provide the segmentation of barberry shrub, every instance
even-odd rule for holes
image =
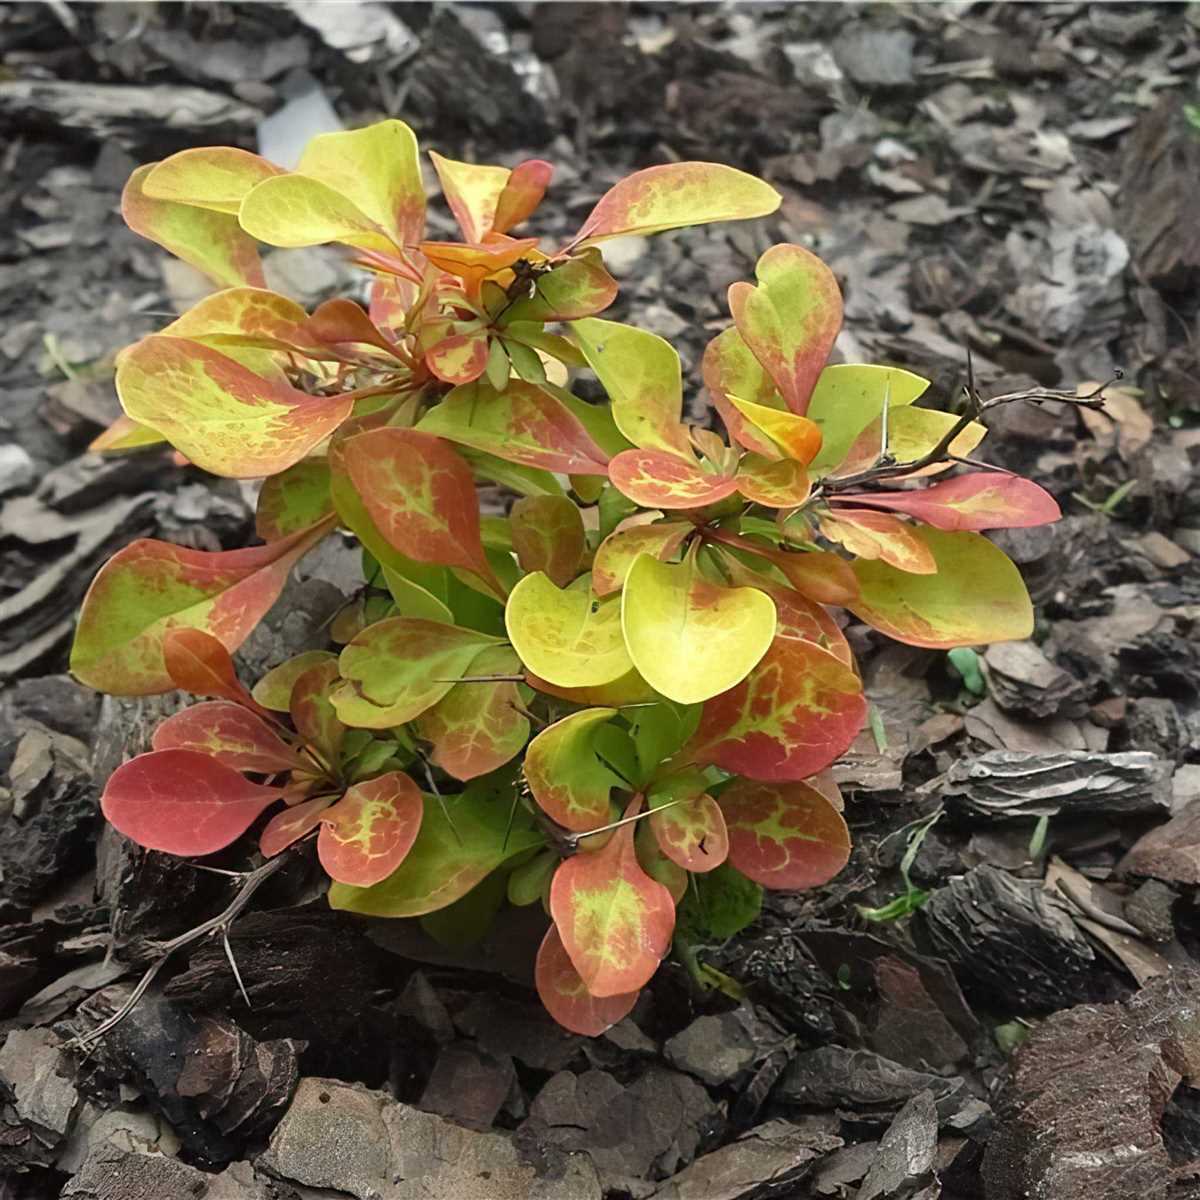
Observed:
[[[609,238],[771,214],[781,199],[766,183],[723,165],[684,162],[638,171],[612,188],[559,250],[512,232],[532,218],[552,175],[545,161],[482,167],[430,155],[462,241],[425,240],[425,190],[414,134],[399,120],[315,138],[291,173],[239,148],[194,148],[135,171],[122,206],[129,226],[205,273],[222,289],[119,355],[115,380],[125,415],[95,443],[107,453],[167,442],[190,463],[221,476],[260,479],[256,547],[208,553],[155,540],[134,541],[102,567],[84,601],[70,664],[83,683],[120,696],[183,690],[204,699],[161,722],[148,751],[115,770],[101,798],[107,820],[139,845],[177,855],[208,856],[256,827],[263,857],[313,836],[334,908],[375,916],[423,918],[437,936],[479,934],[506,905],[544,905],[551,919],[534,971],[544,1005],[567,1028],[596,1035],[624,1016],[671,947],[679,907],[688,930],[725,937],[755,913],[762,888],[803,889],[826,883],[846,864],[850,842],[829,768],[863,728],[867,702],[834,605],[907,644],[944,648],[1029,636],[1032,607],[1016,568],[980,531],[1056,520],[1056,502],[1034,483],[984,467],[953,475],[986,433],[980,423],[916,405],[929,383],[904,369],[826,363],[841,323],[841,296],[831,271],[800,245],[774,245],[728,294],[732,324],[706,347],[703,378],[731,439],[683,423],[680,358],[661,337],[598,317],[618,293],[599,247]],[[247,690],[230,658],[277,598],[295,562],[334,531],[349,531],[363,547],[364,589],[331,628],[341,653],[315,649],[277,665]],[[334,298],[311,311],[266,288],[256,243],[285,247],[341,242],[369,279],[369,307]],[[480,517],[478,479],[517,495],[507,517]],[[609,402],[589,404],[569,390],[573,371],[593,372]]]

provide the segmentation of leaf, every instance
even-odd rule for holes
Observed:
[[[622,633],[620,607],[614,600],[599,601],[585,586],[559,590],[545,574],[538,572],[525,576],[512,591],[504,613],[507,633],[522,662],[532,673],[560,687],[586,687],[611,683],[627,673],[632,666]]]
[[[318,837],[318,856],[322,866],[332,879],[342,884],[366,888],[383,881],[399,867],[414,844],[424,816],[424,802],[420,790],[408,775],[399,770],[351,786],[340,800],[321,814],[321,831]]]
[[[161,330],[160,334],[178,338],[201,339],[237,335],[247,339],[260,338],[266,341],[292,341],[297,339],[299,329],[308,318],[305,309],[295,301],[262,287],[233,287],[206,296]]]
[[[801,464],[790,459],[772,461],[748,452],[742,458],[738,468],[737,479],[738,490],[749,500],[773,508],[789,508],[801,506],[811,494],[811,483],[807,472]]]
[[[572,248],[630,234],[646,235],[666,230],[720,221],[761,217],[777,210],[782,197],[764,181],[725,165],[700,162],[681,162],[642,169],[621,180],[600,199],[567,247]]]
[[[402,865],[385,880],[367,889],[334,883],[327,894],[331,908],[375,916],[392,917],[415,917],[446,907],[475,887],[486,875],[510,859],[544,845],[544,837],[519,810],[508,828],[512,802],[492,780],[477,780],[459,797],[425,797],[421,829]],[[446,804],[450,820],[442,811],[442,803]]]
[[[667,888],[677,906],[689,889],[690,877],[689,873],[663,853],[648,820],[637,822],[634,840],[639,864],[650,877]]]
[[[535,963],[535,985],[540,999],[552,1018],[560,1025],[574,1033],[589,1037],[600,1036],[632,1011],[640,994],[636,990],[624,995],[597,997],[590,993],[567,953],[556,927],[551,923],[540,946]]]
[[[809,418],[787,411],[740,399],[735,395],[729,395],[729,402],[752,427],[766,436],[771,447],[777,449],[776,453],[767,457],[778,457],[779,451],[802,466],[807,466],[821,450],[822,438],[820,427]]]
[[[131,418],[157,431],[198,466],[219,475],[246,478],[275,474],[300,461],[352,414],[354,399],[346,396],[312,397],[283,382],[266,379],[216,350],[195,341],[153,334],[128,348],[119,358],[115,382],[124,410]]]
[[[481,539],[478,501],[470,468],[445,442],[425,432],[386,426],[347,438],[341,445],[342,460],[365,509],[387,543],[417,562],[463,568],[476,574],[503,594],[484,552]]]
[[[319,541],[331,526],[327,523],[266,546],[210,553],[143,538],[122,549],[101,568],[85,596],[71,653],[70,669],[79,681],[90,687],[116,695],[143,695],[168,691],[175,687],[163,659],[163,636],[169,627],[188,626],[211,632],[232,652],[238,648],[277,599],[296,561]]]
[[[330,651],[312,650],[300,654],[271,669],[256,683],[251,692],[253,699],[265,708],[279,712],[289,713],[292,693],[297,679],[311,667],[325,661],[332,662],[338,657]]]
[[[924,408],[902,407],[888,414],[888,453],[900,464],[913,462],[929,454],[959,421],[955,415]],[[847,452],[845,458],[832,474],[841,478],[871,469],[876,462],[882,442],[882,419],[877,417],[861,433]],[[978,422],[970,422],[950,443],[948,453],[959,456],[969,456],[986,435],[986,428]],[[909,478],[934,474],[948,469],[952,464],[948,461],[929,465],[914,471]]]
[[[852,743],[866,720],[866,703],[859,678],[844,662],[816,645],[792,638],[776,638],[764,657],[743,681],[705,703],[696,734],[681,753],[681,760],[716,765],[723,770],[757,780],[780,781],[806,778],[834,762]]]
[[[308,744],[314,747],[331,769],[338,763],[346,729],[338,717],[330,698],[333,687],[340,679],[338,661],[326,659],[311,666],[295,679],[289,702],[290,716],[298,734]]]
[[[708,343],[702,362],[703,379],[732,439],[751,451],[769,457],[779,457],[778,444],[762,429],[744,416],[740,405],[751,403],[759,407],[786,412],[783,400],[771,379],[750,350],[735,327],[730,327]],[[734,403],[734,397],[741,397],[740,403]]]
[[[669,949],[674,925],[675,905],[668,889],[648,876],[638,862],[634,845],[634,825],[628,824],[618,828],[605,846],[591,853],[581,853],[562,861],[551,883],[549,908],[567,954],[592,996],[611,997],[637,991],[648,982]],[[632,801],[625,816],[634,815],[643,803],[640,795]]]
[[[1028,638],[1033,632],[1033,609],[1018,568],[984,536],[971,532],[944,532],[928,527],[916,527],[913,532],[929,548],[937,564],[936,575],[911,575],[882,562],[859,561],[853,565],[860,587],[860,597],[846,606],[862,620],[899,641],[918,646],[940,649]]]
[[[337,188],[316,179],[293,173],[264,180],[247,193],[241,204],[237,219],[244,231],[252,237],[273,246],[292,248],[338,242],[391,255],[397,250],[394,240]]]
[[[425,352],[425,363],[436,378],[453,385],[464,385],[472,383],[482,375],[488,364],[489,346],[488,334],[486,328],[478,328],[469,332],[454,334],[438,342]]]
[[[738,485],[736,477],[711,474],[699,466],[672,453],[651,450],[633,449],[618,453],[608,465],[608,474],[614,486],[624,495],[642,507],[681,510],[714,504],[734,493]]]
[[[619,528],[602,541],[595,554],[592,573],[592,586],[597,595],[606,596],[620,590],[634,561],[644,552],[663,562],[675,554],[685,538],[695,527],[687,521],[664,521],[653,524],[638,524]]]
[[[657,694],[632,667],[626,674],[609,683],[576,687],[564,687],[550,683],[530,672],[526,672],[526,682],[539,691],[582,706],[617,707],[653,703],[660,699]]]
[[[828,366],[822,371],[813,391],[807,415],[822,431],[822,449],[810,465],[815,476],[827,474],[842,464],[855,441],[869,425],[880,417],[886,399],[889,409],[889,429],[898,410],[911,404],[929,388],[929,381],[900,368],[859,364]],[[872,448],[872,456],[879,451],[880,438],[876,436]]]
[[[643,788],[660,774],[664,764],[682,747],[694,731],[699,715],[699,706],[683,707],[667,702],[640,705],[626,715],[636,754],[637,772],[631,779],[639,788]]]
[[[888,514],[865,509],[844,508],[840,506],[835,510],[819,514],[818,521],[821,532],[826,538],[842,545],[846,550],[860,559],[884,561],[900,570],[916,574],[933,574],[937,569],[933,556],[912,526]]]
[[[682,384],[679,355],[669,343],[652,333],[618,323],[591,318],[572,322],[571,330],[588,363],[611,399],[612,411],[618,429],[633,445],[646,450],[658,450],[676,454],[692,463],[696,459],[686,430],[682,423]]]
[[[611,305],[618,293],[618,285],[608,272],[598,249],[587,249],[553,266],[551,270],[538,278],[532,295],[513,304],[506,314],[506,322],[530,321],[546,323],[581,319],[603,311]]]
[[[648,790],[647,796],[652,812],[649,821],[660,848],[667,857],[688,872],[703,873],[718,867],[727,857],[729,844],[725,821],[716,801],[707,792],[703,775],[698,772],[686,772],[661,781]]]
[[[566,587],[578,574],[586,547],[583,520],[575,503],[565,497],[541,496],[518,499],[513,505],[509,515],[513,546],[522,569],[527,572],[543,572],[558,588]]]
[[[137,234],[157,244],[224,287],[243,285],[265,287],[262,265],[253,239],[241,231],[236,216],[147,196],[143,190],[146,179],[155,168],[155,163],[135,169],[126,184],[121,197],[121,211],[126,224]]]
[[[268,805],[282,797],[283,787],[258,785],[210,756],[187,749],[164,749],[142,754],[117,768],[109,778],[100,802],[105,818],[122,834],[143,847],[182,856],[208,855],[234,842]]]
[[[727,861],[710,872],[696,877],[694,888],[690,888],[678,911],[679,926],[694,941],[725,940],[736,935],[758,918],[762,904],[762,886],[749,879]]]
[[[724,543],[766,560],[778,569],[795,589],[816,603],[844,605],[858,595],[858,583],[850,564],[835,554],[823,551],[793,551],[771,547],[746,539],[739,539],[738,543],[728,542]]]
[[[155,730],[152,740],[153,750],[187,750],[206,755],[235,770],[269,774],[292,770],[303,765],[300,758],[262,718],[231,701],[217,700],[196,704],[164,719]]]
[[[163,636],[163,660],[167,673],[176,687],[196,695],[225,698],[237,704],[253,707],[252,699],[238,678],[230,653],[216,637],[202,629],[181,626],[167,629]]]
[[[142,194],[149,198],[194,206],[236,216],[243,198],[250,189],[264,179],[283,174],[281,169],[260,156],[238,148],[226,146],[208,146],[183,150],[150,167],[142,182]]]
[[[557,824],[571,831],[582,832],[599,827],[608,821],[611,789],[624,786],[624,782],[598,757],[595,743],[600,729],[617,713],[615,708],[594,708],[572,714],[547,727],[531,741],[527,750],[523,768],[531,793],[541,809]]]
[[[347,725],[366,728],[389,728],[412,720],[441,700],[484,648],[498,640],[476,631],[416,618],[398,617],[377,622],[359,633],[343,650],[338,661],[341,675],[348,682],[331,697],[339,717]]]
[[[771,247],[760,257],[756,266],[757,287],[745,282],[734,283],[728,291],[729,307],[739,333],[765,370],[794,414],[805,416],[819,375],[826,363],[842,322],[842,298],[833,273],[818,257],[802,247],[785,243]]]
[[[453,949],[464,950],[479,943],[487,936],[505,899],[507,881],[502,869],[491,873],[472,889],[452,904],[420,917],[421,929],[441,946]]]
[[[719,802],[727,824],[730,839],[729,864],[752,880],[770,889],[795,890],[820,886],[835,877],[848,862],[851,844],[849,832],[842,817],[824,796],[806,783],[798,781],[781,784],[742,779],[723,790]]]
[[[547,391],[523,381],[513,380],[502,394],[481,380],[452,391],[420,420],[418,427],[425,435],[436,435],[519,464],[555,472],[584,475],[607,473],[608,456],[595,442],[578,419]]]
[[[514,167],[497,204],[493,221],[493,230],[497,233],[505,234],[528,219],[541,203],[553,174],[553,166],[547,160],[529,159],[521,162]]]
[[[87,449],[93,453],[108,453],[142,448],[146,446],[163,444],[166,440],[158,432],[141,425],[122,413],[100,434],[89,443]]]
[[[920,490],[839,495],[839,503],[868,504],[879,508],[906,513],[935,528],[946,531],[983,531],[989,529],[1027,527],[1051,523],[1061,518],[1061,512],[1053,496],[1032,481],[1000,472],[974,472],[935,484]]]
[[[418,718],[419,735],[432,743],[431,762],[456,779],[466,781],[498,769],[517,755],[525,745],[530,729],[516,684],[508,680],[497,682],[465,682],[456,685],[435,705]],[[486,647],[471,664],[470,671],[474,676],[512,675],[520,670],[520,663],[515,653],[507,646]]]
[[[328,462],[322,459],[304,459],[265,480],[258,496],[255,521],[257,536],[266,541],[274,541],[310,527],[333,512],[333,504],[330,492],[330,470]]]
[[[456,161],[429,151],[444,196],[466,241],[472,243],[481,242],[492,229],[497,205],[511,174],[509,168]]]
[[[679,564],[663,564],[647,553],[636,559],[627,576],[621,602],[622,625],[630,658],[641,675],[659,693],[684,705],[702,701],[726,691],[749,673],[771,644],[775,627],[775,608],[769,597],[754,588],[726,588],[710,582],[699,573],[694,556]]]
[[[264,828],[259,840],[259,849],[264,858],[272,858],[319,826],[323,813],[338,798],[334,796],[318,796],[285,809],[273,816]]]

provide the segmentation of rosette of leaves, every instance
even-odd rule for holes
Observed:
[[[986,468],[955,474],[985,433],[984,427],[916,404],[928,382],[898,368],[826,364],[841,322],[841,297],[829,269],[802,247],[777,245],[728,294],[733,323],[707,347],[703,376],[730,438],[685,425],[679,356],[658,336],[598,317],[617,293],[599,247],[607,238],[771,213],[780,199],[767,184],[725,166],[687,162],[640,171],[614,186],[561,249],[512,233],[533,214],[551,175],[543,161],[488,168],[432,157],[462,242],[424,239],[425,194],[414,137],[399,120],[315,139],[293,173],[235,148],[190,150],[134,172],[123,199],[128,224],[210,275],[223,289],[119,356],[116,384],[126,415],[97,442],[107,452],[167,441],[192,463],[221,475],[261,479],[255,547],[208,553],[143,539],[104,565],[84,602],[71,663],[81,681],[119,695],[183,689],[206,699],[161,723],[151,751],[118,768],[103,793],[104,814],[126,837],[169,854],[206,855],[256,829],[264,857],[314,835],[334,907],[375,916],[422,917],[439,937],[480,933],[506,905],[544,904],[551,920],[535,969],[547,1009],[568,1028],[595,1035],[625,1015],[671,946],[677,907],[690,892],[690,925],[724,890],[750,915],[755,889],[817,887],[844,867],[851,845],[829,769],[862,730],[867,704],[836,605],[902,642],[940,649],[1029,636],[1033,611],[1017,570],[980,531],[1056,520],[1055,501],[1033,483]],[[355,535],[364,550],[364,590],[332,627],[341,652],[315,651],[277,666],[248,692],[230,658],[278,596],[295,561],[335,529]],[[264,288],[257,242],[286,247],[338,241],[371,277],[369,309],[338,298],[311,312]],[[499,482],[517,497],[505,518],[481,517],[476,482]],[[586,404],[568,386],[574,370],[594,372],[609,403]],[[712,912],[714,936],[731,933],[729,913]]]

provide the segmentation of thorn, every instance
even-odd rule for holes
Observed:
[[[222,940],[225,953],[241,995],[248,1009],[253,1008],[234,955],[229,938],[229,929],[227,925],[222,927]]]
[[[425,760],[423,766],[427,781],[432,792],[436,797],[443,816],[451,829],[460,848],[463,844],[461,836],[454,823],[446,803],[435,782],[429,762]]]

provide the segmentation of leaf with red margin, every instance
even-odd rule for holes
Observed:
[[[352,414],[354,399],[346,396],[312,397],[283,382],[265,378],[211,347],[186,339],[152,334],[121,354],[116,371],[116,385],[124,410],[133,419],[161,433],[192,462],[211,473],[238,478],[251,478],[279,473],[301,460]]]
[[[419,249],[433,265],[450,275],[463,280],[469,288],[476,288],[484,280],[505,270],[536,248],[537,238],[515,239],[505,238],[495,242],[469,244],[456,242],[427,241],[420,243]]]
[[[333,528],[330,521],[266,546],[211,553],[142,538],[119,551],[99,571],[84,599],[71,653],[70,670],[83,684],[114,695],[141,695],[169,691],[175,686],[163,659],[163,638],[168,628],[186,626],[203,629],[218,638],[230,652],[237,649],[276,600],[297,560]]]
[[[633,562],[644,552],[661,561],[666,561],[677,552],[684,539],[695,528],[690,522],[664,521],[649,525],[643,524],[620,526],[602,541],[595,554],[592,573],[592,588],[598,596],[606,596],[621,590]]]
[[[420,293],[419,286],[411,280],[390,275],[380,275],[375,278],[370,288],[368,316],[372,323],[387,335],[397,337],[404,331],[409,311],[418,300]]]
[[[119,832],[141,846],[181,856],[206,855],[226,847],[244,833],[264,809],[283,795],[283,787],[252,783],[235,770],[205,754],[185,749],[164,749],[142,754],[117,768],[110,777],[100,801],[104,816]]]
[[[785,411],[783,400],[774,384],[735,328],[731,327],[710,341],[705,351],[702,364],[704,382],[732,439],[747,449],[768,458],[782,457],[774,441],[745,417],[733,401],[734,396],[741,397],[763,407]]]
[[[424,813],[423,796],[414,781],[405,772],[395,771],[351,786],[340,800],[321,814],[321,831],[318,837],[318,856],[323,868],[334,881],[356,887],[369,887],[384,880],[400,866],[416,840]]]
[[[236,215],[246,192],[264,179],[283,174],[283,170],[260,156],[239,148],[224,146],[208,146],[183,150],[153,165],[142,185],[143,194],[153,199],[170,201]]]
[[[425,434],[435,435],[499,457],[506,461],[559,473],[578,475],[605,475],[608,470],[608,457],[578,418],[554,396],[536,385],[513,379],[502,394],[484,379],[453,390],[423,417],[417,428]]]
[[[820,426],[807,418],[787,411],[741,399],[731,394],[728,401],[755,430],[765,435],[776,449],[764,457],[777,458],[780,451],[801,466],[807,466],[819,453],[822,443]]]
[[[818,257],[802,247],[785,243],[771,247],[759,258],[756,268],[758,287],[744,282],[732,284],[728,292],[729,307],[739,333],[775,384],[792,413],[804,416],[819,375],[825,366],[842,322],[842,298],[833,272]]]
[[[296,681],[305,671],[323,661],[336,661],[337,655],[325,650],[313,650],[296,655],[268,671],[254,686],[251,691],[253,699],[265,708],[278,712],[289,713],[291,696]]]
[[[488,363],[489,343],[487,329],[478,328],[466,333],[453,334],[439,341],[425,352],[425,363],[434,376],[440,380],[455,385],[463,385],[475,382],[483,373]]]
[[[712,870],[725,861],[729,850],[729,841],[722,810],[707,791],[707,782],[701,772],[689,771],[659,781],[648,790],[647,798],[652,811],[649,821],[662,853],[686,871],[700,873]]]
[[[262,339],[264,346],[279,342],[291,343],[302,341],[301,327],[308,318],[305,309],[299,304],[275,292],[256,287],[238,287],[226,289],[203,298],[185,313],[158,332],[160,336],[201,340],[218,345],[221,338]],[[230,357],[238,358],[238,350],[231,345],[222,350]],[[285,378],[280,367],[275,377]],[[263,362],[261,354],[254,361]]]
[[[261,854],[266,858],[274,857],[318,826],[325,810],[336,801],[337,796],[319,796],[287,808],[273,816],[264,828],[260,836],[259,847]]]
[[[552,177],[554,168],[548,161],[537,159],[528,159],[514,167],[496,206],[492,226],[494,232],[503,234],[528,219],[541,203]]]
[[[341,445],[341,455],[351,480],[372,520],[390,545],[417,562],[463,568],[476,574],[503,595],[503,590],[486,557],[481,540],[479,506],[471,469],[447,443],[430,434],[411,429],[385,427],[348,437]]]
[[[428,151],[439,179],[443,195],[467,243],[480,243],[488,233],[492,231],[497,205],[511,176],[511,171],[504,167],[463,162],[447,158],[433,151]]]
[[[677,906],[688,891],[690,878],[689,873],[663,853],[649,820],[643,820],[636,823],[635,848],[640,866],[649,876],[667,888]]]
[[[536,288],[531,296],[519,300],[509,308],[505,318],[506,322],[537,322],[572,321],[602,312],[610,306],[618,294],[618,284],[608,272],[598,249],[590,249],[554,265],[551,270],[538,278]]]
[[[231,655],[222,642],[202,629],[181,626],[166,630],[163,639],[163,656],[166,669],[176,687],[199,696],[220,697],[252,709],[258,708],[238,678]]]
[[[776,211],[782,198],[772,187],[751,175],[724,165],[704,162],[681,162],[641,169],[618,182],[599,200],[566,249],[632,234],[645,235],[672,229],[728,220],[751,219]]]
[[[316,179],[293,173],[267,179],[256,185],[243,199],[237,219],[242,229],[256,239],[273,246],[292,248],[337,242],[393,256],[398,252],[394,238],[335,187]]]
[[[608,820],[611,790],[626,785],[598,756],[595,744],[599,732],[616,713],[615,708],[594,708],[572,714],[547,727],[530,742],[524,761],[524,773],[533,797],[543,811],[561,827],[577,832],[584,832],[604,824]]]
[[[266,479],[259,493],[255,521],[257,535],[265,541],[278,540],[308,528],[333,513],[333,503],[330,491],[330,467],[325,459],[304,459],[280,473]]]
[[[440,701],[416,720],[420,736],[432,744],[431,762],[456,779],[466,781],[496,770],[516,756],[525,745],[530,729],[516,684],[508,679],[496,682],[466,682],[455,685]],[[471,664],[471,674],[475,676],[502,675],[512,676],[520,671],[520,661],[507,645],[485,648]]]
[[[824,885],[847,865],[852,841],[844,819],[825,796],[805,782],[763,783],[745,779],[736,781],[721,794],[719,802],[727,824],[730,840],[729,863],[750,879],[770,889],[797,890]]]
[[[844,494],[838,497],[838,503],[865,504],[910,515],[935,528],[946,531],[971,531],[1038,526],[1060,520],[1061,512],[1053,496],[1038,485],[1021,477],[998,472],[978,472],[964,475],[915,491]]]
[[[235,770],[269,774],[292,770],[304,765],[301,759],[263,719],[240,705],[225,699],[200,703],[169,716],[158,725],[152,739],[153,750],[184,749],[204,754]]]
[[[764,559],[776,567],[796,590],[819,604],[845,605],[858,596],[859,586],[851,565],[834,553],[823,551],[791,551],[768,546],[756,541],[731,536],[719,538],[721,543]]]
[[[557,587],[565,587],[577,577],[586,547],[586,537],[581,514],[576,504],[564,496],[538,496],[519,499],[513,504],[509,517],[513,549],[523,571],[545,573]]]
[[[330,698],[333,687],[341,679],[337,660],[323,660],[310,667],[296,678],[290,697],[289,710],[296,731],[305,742],[314,746],[331,767],[338,761],[346,730],[345,726],[338,717]]]
[[[624,995],[597,997],[590,994],[565,949],[556,927],[551,923],[540,946],[535,963],[535,985],[540,999],[554,1021],[571,1032],[588,1037],[598,1037],[628,1015],[635,1005],[639,994],[636,990]]]
[[[550,911],[567,954],[592,996],[611,997],[637,991],[647,983],[670,948],[675,918],[675,904],[668,889],[648,876],[638,863],[634,843],[634,824],[620,826],[606,845],[595,852],[578,854],[563,861],[556,872],[550,887]],[[644,802],[640,794],[632,799],[624,816],[636,815]]]
[[[545,847],[545,838],[523,811],[512,812],[512,781],[492,778],[474,780],[459,797],[425,797],[425,809],[419,834],[403,864],[384,881],[368,889],[334,883],[327,895],[331,908],[375,916],[402,917],[418,916],[444,908],[465,894],[501,864],[531,849]]]
[[[848,666],[853,666],[853,656],[845,636],[835,619],[825,608],[791,588],[750,568],[733,556],[720,552],[721,561],[733,584],[756,587],[768,594],[775,603],[777,616],[776,637],[789,637],[811,642],[832,653]]]
[[[811,494],[811,481],[802,464],[790,459],[772,461],[748,452],[741,458],[737,473],[738,490],[748,500],[773,508],[789,508],[801,506]]]
[[[352,351],[357,347],[369,346],[390,358],[398,358],[395,346],[387,340],[365,311],[356,303],[346,298],[335,298],[323,302],[305,322],[301,335],[304,339],[322,346],[333,347],[343,352]]]
[[[121,200],[122,216],[131,230],[162,247],[224,287],[246,285],[262,288],[266,287],[261,261],[253,238],[242,231],[235,215],[151,197],[144,192],[145,181],[157,164],[136,168],[126,183]]]
[[[105,453],[125,451],[153,445],[163,445],[166,439],[156,431],[141,425],[122,413],[100,434],[89,443],[87,449],[93,453]]]
[[[818,514],[819,529],[825,538],[840,544],[859,559],[883,561],[903,571],[915,574],[933,574],[937,569],[932,553],[910,525],[889,514],[867,509],[839,508]]]
[[[398,617],[376,622],[357,634],[343,650],[338,661],[341,675],[347,682],[331,697],[340,719],[349,726],[368,728],[388,728],[415,719],[445,696],[485,647],[498,644],[498,639],[476,631],[419,618]]]
[[[1007,556],[981,534],[970,532],[946,532],[918,525],[913,532],[931,550],[938,569],[935,575],[912,575],[882,562],[859,561],[853,565],[861,590],[859,598],[846,606],[860,619],[899,641],[918,646],[941,649],[1028,638],[1033,632],[1033,607],[1019,571]]]
[[[619,431],[637,448],[676,454],[690,462],[696,461],[691,442],[682,420],[682,381],[679,355],[669,343],[652,333],[619,323],[591,318],[572,322],[571,331],[588,364],[610,397],[612,414]]]
[[[608,475],[614,486],[626,497],[642,507],[682,510],[709,506],[733,494],[739,485],[736,477],[710,474],[694,463],[672,453],[631,448],[618,454],[608,463]]]
[[[867,705],[859,678],[843,661],[814,644],[791,638],[777,638],[764,657],[744,681],[705,703],[696,733],[681,753],[681,760],[717,765],[723,770],[757,780],[780,781],[803,779],[830,765],[849,748],[865,722]]]

